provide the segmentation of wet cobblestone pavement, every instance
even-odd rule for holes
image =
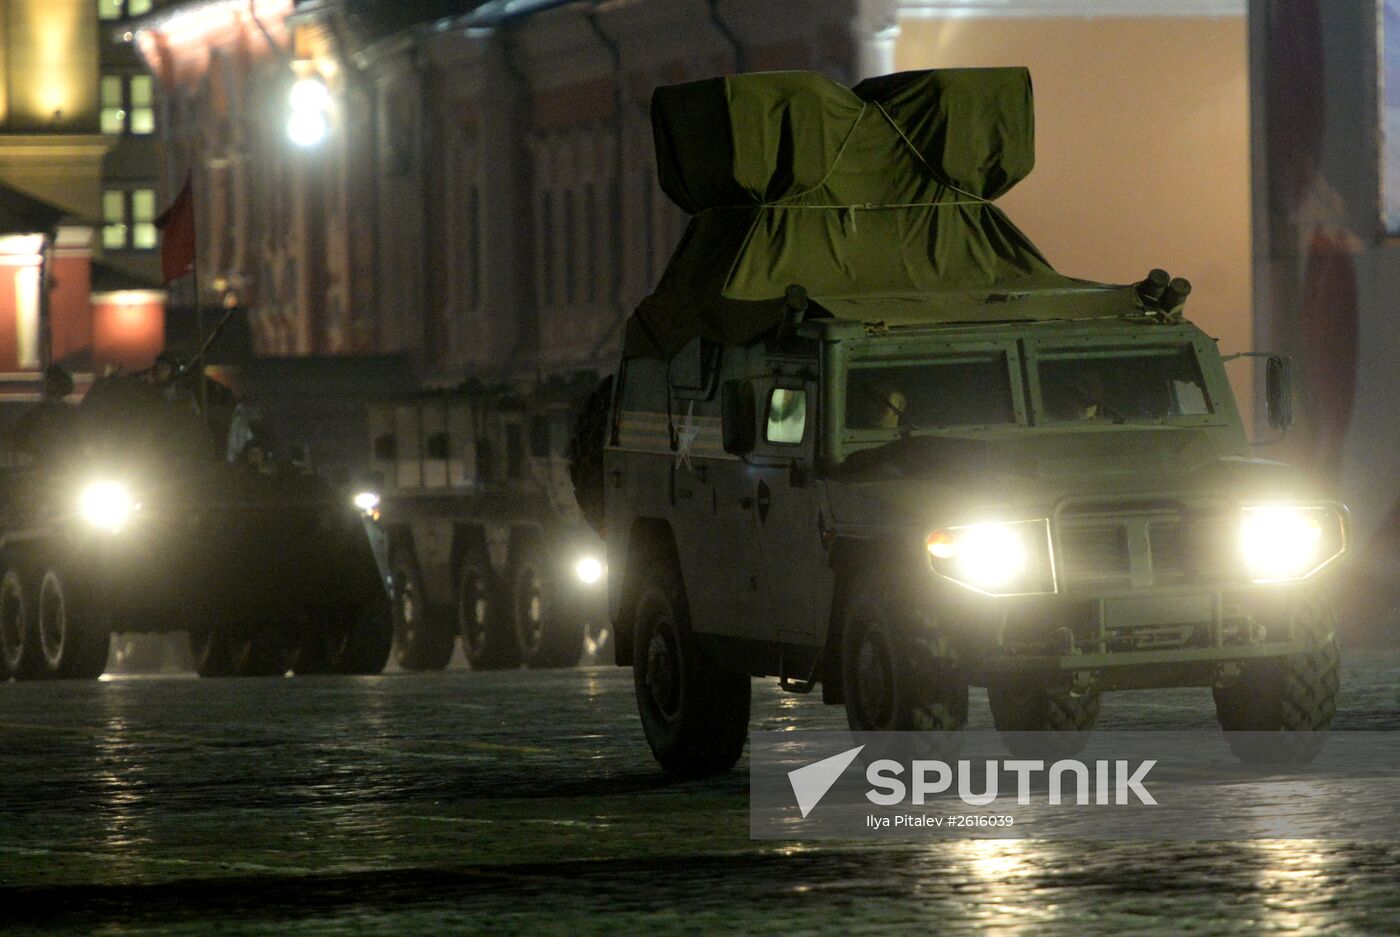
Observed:
[[[746,765],[720,779],[667,785],[652,763],[633,709],[630,671],[602,667],[573,671],[214,681],[189,677],[113,678],[96,683],[10,683],[0,692],[0,934],[219,934],[674,933],[1313,934],[1400,934],[1400,843],[1281,842],[1075,844],[1019,841],[805,845],[749,841]],[[1400,653],[1352,655],[1345,665],[1340,729],[1400,729]],[[1208,690],[1109,695],[1104,702],[1103,728],[1181,728],[1214,725]],[[756,682],[754,728],[842,727],[842,711]],[[990,727],[984,694],[974,692],[974,728]]]

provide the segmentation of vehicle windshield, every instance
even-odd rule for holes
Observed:
[[[854,363],[848,374],[845,421],[848,429],[902,431],[1015,423],[1010,373],[1004,353],[892,362]]]
[[[1164,421],[1179,417],[1211,414],[1213,410],[1192,346],[1188,345],[1166,347],[1050,349],[1039,352],[1036,357],[1043,418],[1047,423],[1098,420],[1114,422]]]

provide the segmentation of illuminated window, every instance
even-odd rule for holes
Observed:
[[[127,246],[126,195],[121,191],[106,191],[103,200],[103,242],[104,248],[111,250],[121,250]]]
[[[98,15],[100,20],[119,20],[124,18],[140,16],[150,11],[152,7],[152,0],[98,0]]]
[[[108,250],[154,250],[158,245],[158,235],[154,222],[156,215],[155,193],[153,189],[142,188],[129,190],[109,190],[104,193],[103,204],[103,247]]]
[[[149,135],[155,132],[154,88],[152,75],[106,75],[101,78],[101,131],[108,134],[130,133],[137,135]]]
[[[100,89],[101,105],[100,123],[102,132],[106,134],[119,134],[125,132],[126,116],[123,79],[119,76],[108,75],[102,77]]]
[[[130,78],[128,88],[128,98],[131,116],[130,127],[131,133],[145,135],[155,132],[155,121],[153,101],[153,77],[149,75],[135,75]]]

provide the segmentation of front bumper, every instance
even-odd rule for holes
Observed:
[[[279,513],[213,512],[203,518],[146,517],[116,533],[97,532],[76,523],[63,533],[62,548],[67,565],[82,572],[82,584],[93,607],[111,615],[119,628],[141,631],[184,627],[191,615],[226,620],[259,620],[321,606],[358,605],[384,592],[370,540],[357,517],[326,510],[302,523],[285,510]]]
[[[963,590],[937,586],[930,605],[938,610],[937,621],[974,684],[985,685],[1009,674],[1037,673],[1069,677],[1104,690],[1216,684],[1244,662],[1295,655],[1308,648],[1310,636],[1293,633],[1290,608],[1299,590],[1319,588],[1317,582],[1285,586],[1243,586],[1214,589],[1184,587],[1101,594],[1072,594],[1008,598],[972,596]]]

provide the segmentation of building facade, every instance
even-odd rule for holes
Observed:
[[[155,163],[148,157],[155,144],[151,79],[120,37],[109,36],[109,25],[152,10],[152,0],[2,0],[0,8],[0,274],[0,403],[36,398],[39,372],[54,361],[85,374],[111,366],[144,367],[163,344],[165,297],[155,276]],[[133,152],[123,136],[141,137],[146,153]],[[115,69],[124,75],[118,87],[110,76]]]

